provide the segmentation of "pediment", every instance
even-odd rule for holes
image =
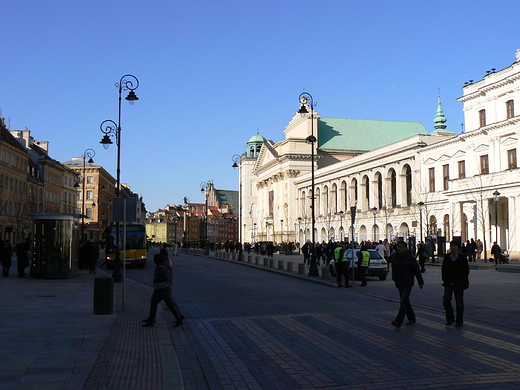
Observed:
[[[443,154],[443,155],[439,157],[437,161],[441,162],[446,161],[452,160],[451,159],[451,157],[445,154]]]
[[[517,146],[518,144],[518,140],[516,137],[512,136],[510,136],[503,138],[501,141],[501,145],[505,147],[513,146]]]
[[[437,160],[430,157],[431,158],[426,159],[424,162],[425,165],[429,165],[434,164],[438,161]]]
[[[477,153],[485,152],[489,151],[489,145],[483,144],[480,145],[473,150]]]
[[[466,156],[466,152],[461,150],[458,150],[453,156],[453,158],[458,159],[465,158]]]

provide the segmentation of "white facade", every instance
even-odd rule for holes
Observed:
[[[417,241],[429,235],[442,235],[448,241],[457,236],[466,241],[472,238],[485,242],[488,252],[494,240],[510,254],[512,260],[520,259],[520,175],[517,166],[520,126],[520,53],[519,49],[516,61],[506,69],[490,72],[480,81],[468,84],[463,88],[464,94],[459,100],[463,103],[466,127],[465,133],[455,136],[444,128],[445,120],[440,103],[435,120],[437,130],[427,135],[418,135],[319,169],[315,169],[315,241],[353,239],[359,241],[398,237],[416,236]],[[311,134],[311,119],[295,115],[284,131],[285,139],[279,142],[265,141],[258,154],[241,160],[241,201],[243,217],[243,242],[254,236],[256,240],[303,242],[311,236],[310,200],[311,186],[311,145],[304,140]],[[356,206],[353,230],[351,209]],[[316,134],[318,114],[313,125]]]
[[[464,94],[459,100],[463,103],[466,132],[451,140],[420,151],[422,181],[425,189],[422,200],[429,206],[429,221],[443,231],[451,231],[451,236],[459,236],[465,241],[472,238],[479,239],[485,243],[488,251],[495,240],[501,248],[508,251],[512,259],[520,259],[520,244],[519,240],[520,226],[520,178],[517,166],[517,152],[519,148],[520,118],[518,114],[520,97],[520,50],[516,62],[506,69],[490,72],[480,81],[468,84],[463,88]]]

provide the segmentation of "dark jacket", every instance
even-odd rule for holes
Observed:
[[[394,281],[397,288],[401,288],[412,287],[414,284],[414,277],[416,277],[419,285],[423,285],[424,283],[420,270],[419,266],[417,262],[414,258],[409,250],[407,250],[403,253],[396,252],[392,258],[392,280]]]
[[[170,261],[161,257],[160,261],[156,262],[156,268],[154,274],[154,281],[153,279],[154,284],[164,282],[168,282],[168,287],[159,290],[155,290],[154,293],[159,297],[163,299],[171,297],[172,293],[172,282],[171,278],[172,272],[171,268]]]
[[[444,257],[442,267],[442,277],[443,285],[447,283],[449,284],[453,284],[465,290],[469,287],[469,267],[467,259],[464,254],[459,253],[456,260],[451,260],[450,254],[446,254]]]

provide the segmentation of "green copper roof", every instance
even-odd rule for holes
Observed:
[[[257,134],[256,134],[249,139],[248,143],[255,143],[259,142],[262,143],[268,140],[266,138],[262,136],[257,132]]]
[[[228,204],[234,207],[234,209],[235,213],[238,213],[239,207],[239,193],[238,191],[226,190],[215,190],[220,205],[227,204]]]
[[[372,120],[346,119],[340,118],[318,118],[318,150],[326,152],[364,152],[376,149],[407,138],[420,134],[427,134],[426,130],[422,124],[418,122],[404,122]]]

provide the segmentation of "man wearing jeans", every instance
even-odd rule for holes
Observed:
[[[414,277],[416,278],[421,289],[423,288],[424,283],[420,269],[418,264],[411,253],[407,248],[406,242],[400,241],[397,245],[397,251],[392,260],[392,279],[398,289],[400,297],[400,308],[395,320],[390,323],[396,327],[400,327],[406,315],[408,320],[407,325],[413,325],[417,321],[409,299],[412,288],[414,284]]]
[[[459,252],[460,248],[458,241],[450,241],[450,253],[445,255],[442,266],[442,279],[444,288],[443,303],[446,314],[446,326],[452,325],[455,321],[458,328],[463,325],[463,311],[464,307],[463,298],[463,291],[469,287],[469,268],[468,261],[465,255]],[[453,295],[455,296],[456,308],[456,319],[455,317],[451,301]]]

